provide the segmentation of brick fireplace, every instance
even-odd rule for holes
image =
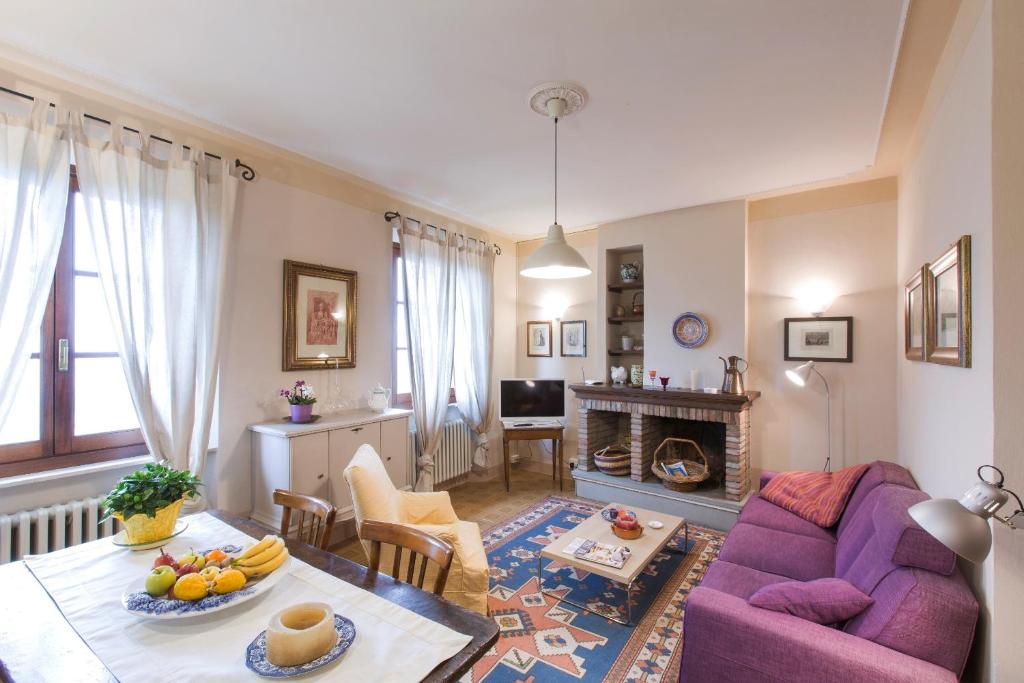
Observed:
[[[629,441],[631,450],[631,479],[640,482],[650,478],[654,452],[666,437],[673,436],[693,439],[700,445],[710,463],[710,479],[702,485],[702,489],[722,488],[728,501],[741,501],[750,490],[750,405],[761,393],[752,391],[742,395],[711,394],[675,389],[646,389],[612,385],[589,386],[577,384],[571,386],[580,402],[578,436],[578,468],[583,471],[595,470],[592,453],[607,446]]]

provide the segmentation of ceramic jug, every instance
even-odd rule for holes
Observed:
[[[376,412],[384,412],[390,406],[391,390],[385,388],[379,383],[376,388],[372,389],[367,395],[369,408]]]

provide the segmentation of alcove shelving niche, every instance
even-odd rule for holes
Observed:
[[[644,293],[644,284],[643,249],[640,245],[606,250],[607,295],[607,316],[608,368],[613,365],[626,367],[628,373],[631,365],[638,364],[643,365],[644,327],[643,299]],[[624,281],[621,275],[622,265],[634,262],[639,268],[639,277],[631,282]],[[628,336],[631,342],[623,343],[623,336]]]

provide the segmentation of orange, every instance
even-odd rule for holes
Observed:
[[[228,558],[227,554],[219,549],[214,549],[207,553],[205,557],[206,562],[220,562]]]

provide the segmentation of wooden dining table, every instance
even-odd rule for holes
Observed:
[[[106,682],[116,680],[73,629],[44,589],[22,561],[0,566],[0,681],[74,681],[78,683]],[[449,628],[472,637],[471,642],[455,655],[439,665],[423,680],[431,682],[456,681],[498,641],[498,629],[494,620],[466,609],[428,592],[395,580],[386,574],[371,571],[359,564],[293,539],[287,539],[287,547],[293,556],[324,572],[390,601]],[[217,509],[208,513],[253,538],[260,538],[272,530],[253,521]],[[109,542],[108,538],[93,543]]]

